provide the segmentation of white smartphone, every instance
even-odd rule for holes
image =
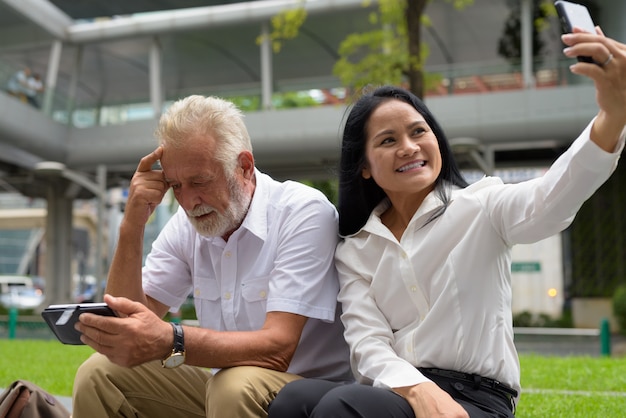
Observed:
[[[573,32],[573,28],[577,27],[591,33],[595,33],[595,24],[591,16],[587,7],[583,5],[563,0],[559,0],[554,3],[561,25],[563,33],[569,33]],[[583,56],[577,56],[578,61],[594,63],[593,59],[591,57]]]

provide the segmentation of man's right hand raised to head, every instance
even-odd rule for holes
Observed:
[[[154,211],[156,207],[162,200],[169,186],[164,180],[163,171],[160,169],[153,169],[153,165],[161,158],[164,149],[160,146],[151,153],[141,159],[131,181],[127,201],[125,208],[124,222],[143,227],[147,223],[150,216]]]
[[[163,149],[160,145],[156,150],[141,159],[131,181],[123,218],[120,227],[120,233],[117,245],[109,271],[106,292],[115,296],[123,296],[142,303],[162,316],[166,313],[167,307],[156,303],[153,305],[143,292],[141,276],[144,228],[150,216],[161,201],[168,188],[161,169],[152,169],[153,165],[162,157]]]

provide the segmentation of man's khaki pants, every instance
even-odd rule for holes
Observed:
[[[120,367],[110,362],[106,357],[96,353],[86,360],[77,371],[73,392],[73,418],[145,417],[150,418],[198,417],[217,418],[248,418],[267,417],[267,408],[278,392],[286,383],[300,378],[300,376],[252,366],[243,366],[223,369],[213,376],[207,369],[184,365],[174,369],[164,369],[158,360],[133,368]]]

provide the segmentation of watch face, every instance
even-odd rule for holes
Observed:
[[[168,368],[174,368],[179,366],[183,364],[185,360],[185,356],[184,353],[174,353],[163,362],[165,367]]]

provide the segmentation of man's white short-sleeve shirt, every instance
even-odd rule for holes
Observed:
[[[201,327],[227,331],[244,331],[261,329],[267,312],[276,310],[310,317],[303,331],[299,346],[292,360],[289,371],[307,377],[317,377],[335,380],[350,380],[348,350],[343,338],[343,327],[340,321],[337,302],[338,284],[333,258],[337,239],[337,215],[335,209],[321,192],[296,182],[278,182],[257,170],[255,191],[248,213],[241,226],[225,241],[220,237],[203,237],[192,227],[182,207],[169,221],[155,242],[143,269],[143,286],[146,294],[173,309],[179,307],[191,292],[194,298],[196,311]]]

